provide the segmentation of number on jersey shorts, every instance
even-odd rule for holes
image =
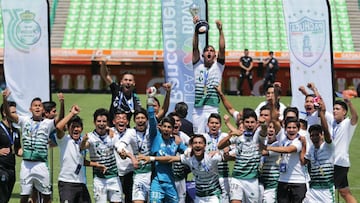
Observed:
[[[94,177],[93,186],[94,184],[94,196],[95,202],[107,202],[107,200],[111,201],[112,202],[122,202],[122,193],[123,195],[121,183],[119,177],[114,177],[106,179],[104,178]]]
[[[259,185],[258,180],[257,178],[251,179],[241,179],[233,178],[231,179],[230,188],[230,199],[233,200],[241,200],[244,202],[250,202],[257,203],[259,199]]]
[[[147,173],[135,173],[133,179],[133,185],[132,196],[132,200],[148,200],[149,195],[150,191],[151,177],[151,171]]]

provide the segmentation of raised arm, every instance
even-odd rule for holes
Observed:
[[[219,31],[219,45],[218,60],[225,60],[225,39],[224,34],[222,28],[222,22],[220,20],[216,20],[215,22]]]
[[[7,99],[9,96],[11,92],[7,89],[6,88],[3,92],[3,102],[5,114],[7,115],[7,117],[11,122],[18,123],[19,119],[18,115],[17,114],[13,114],[10,112],[9,105]]]
[[[351,116],[351,125],[353,125],[357,124],[358,120],[358,114],[354,106],[350,100],[350,98],[344,98],[345,103],[347,104],[350,110]]]
[[[197,63],[200,59],[200,52],[198,47],[199,45],[199,41],[198,32],[195,28],[194,30],[193,41],[192,45],[193,43],[193,47],[192,62],[193,64]],[[194,25],[195,24],[199,21],[199,17],[198,16],[194,16],[193,21]]]
[[[170,105],[170,97],[171,87],[171,83],[164,83],[163,85],[164,89],[165,87],[166,93],[163,103],[162,108],[160,108],[158,113],[156,114],[156,118],[157,116],[158,120],[160,120],[164,117],[168,110]]]
[[[88,143],[89,136],[88,138],[88,134],[84,134],[86,135],[84,136],[80,145],[80,150],[88,149],[90,146],[89,141]]]
[[[102,60],[101,61],[100,68],[100,72],[101,76],[107,85],[110,85],[113,81],[110,74],[106,63],[108,62],[104,59]]]
[[[137,158],[137,160],[141,161],[141,160],[145,162],[146,163],[157,161],[159,162],[166,163],[178,162],[181,161],[181,157],[179,156],[150,156],[138,155]]]
[[[222,101],[223,104],[225,108],[230,115],[233,115],[236,110],[233,107],[229,100],[227,99],[222,91],[222,87],[220,82],[219,86],[216,87],[217,92]]]
[[[74,116],[79,114],[80,110],[80,109],[77,105],[73,105],[68,115],[59,121],[56,126],[57,133],[56,134],[57,138],[60,139],[65,135],[65,131],[64,130],[66,126],[66,125],[70,119]]]
[[[64,118],[65,114],[65,109],[64,111],[65,107],[64,102],[64,97],[63,93],[58,93],[57,95],[59,100],[60,106],[60,111],[58,117],[55,118],[55,123],[57,123],[62,119]]]
[[[331,143],[332,141],[331,135],[330,135],[328,123],[326,119],[325,113],[326,111],[324,102],[321,98],[319,101],[319,115],[321,123],[322,129],[323,127],[324,135],[324,139],[326,143]]]

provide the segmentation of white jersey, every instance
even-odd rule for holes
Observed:
[[[296,152],[290,153],[281,153],[280,167],[280,171],[279,182],[292,183],[307,183],[306,179],[305,168],[302,164],[301,166],[300,157],[300,153],[302,149],[302,144],[298,137],[301,135],[297,135],[299,136],[293,139],[294,140],[289,140],[286,135],[284,138],[283,138],[279,140],[280,146],[284,147],[292,145],[296,147]]]
[[[185,164],[189,166],[195,178],[196,190],[196,196],[203,197],[207,196],[220,195],[221,191],[218,172],[217,165],[222,160],[222,156],[218,153],[211,157],[205,153],[203,158],[200,162],[193,156],[189,157],[181,154],[181,163]]]
[[[334,165],[336,165],[344,167],[350,167],[349,151],[349,147],[350,143],[355,131],[357,124],[353,125],[352,126],[351,121],[348,117],[342,121],[342,122],[338,123],[333,119],[330,126],[331,130],[330,131],[335,147],[335,156]]]
[[[86,182],[86,177],[85,170],[81,170],[84,165],[83,166],[84,161],[84,157],[82,153],[80,151],[80,146],[81,140],[77,141],[73,140],[70,135],[66,135],[60,139],[59,140],[56,136],[57,143],[60,149],[60,171],[58,179],[60,181],[74,183],[81,183],[85,184]],[[82,167],[80,168],[77,167]]]
[[[114,137],[115,149],[114,153],[115,153],[116,160],[119,176],[123,176],[130,172],[134,170],[133,164],[130,158],[122,159],[119,154],[122,150],[123,149],[132,154],[134,154],[134,147],[136,150],[136,143],[134,142],[130,142],[129,146],[128,144],[124,145],[124,147],[120,147],[123,142],[122,139],[128,137],[135,137],[136,133],[134,129],[130,129],[128,128],[123,132],[119,132],[114,126],[112,129],[115,133]]]

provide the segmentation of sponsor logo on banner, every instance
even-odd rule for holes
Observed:
[[[299,20],[295,22],[289,22],[289,36],[290,44],[289,42],[291,52],[293,53],[297,60],[303,64],[308,67],[312,66],[320,60],[324,52],[326,44],[325,44],[327,35],[326,37],[325,21],[321,20],[316,20],[308,17],[304,17]]]
[[[8,11],[11,12],[10,19],[7,29],[9,33],[10,31],[9,37],[9,41],[13,47],[19,51],[27,53],[30,51],[31,46],[35,44],[40,40],[41,34],[41,28],[38,22],[35,20],[36,14],[26,9],[24,12],[19,13],[17,9],[13,9]]]

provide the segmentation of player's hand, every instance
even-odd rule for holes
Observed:
[[[218,29],[220,32],[222,29],[222,22],[220,20],[216,20],[215,22]]]
[[[143,161],[144,163],[142,164],[146,164],[150,162],[150,157],[149,156],[145,156],[141,154],[138,154],[140,155],[136,155],[138,156],[136,157],[138,161]]]
[[[4,98],[8,98],[11,93],[9,89],[7,89],[7,88],[3,90],[2,93],[2,94]]]

